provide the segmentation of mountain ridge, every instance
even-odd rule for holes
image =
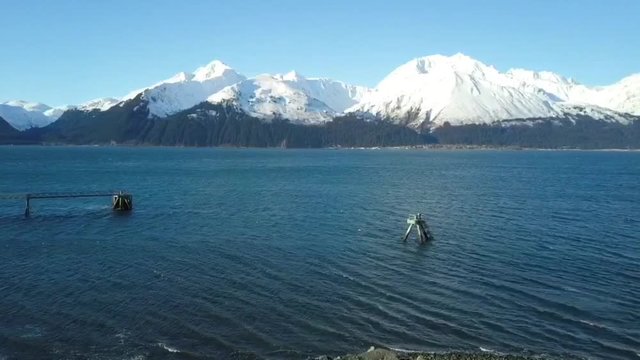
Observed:
[[[321,77],[306,77],[294,71],[284,74],[265,74],[248,78],[221,61],[215,60],[190,72],[182,72],[150,86],[133,91],[121,98],[100,98],[78,105],[53,108],[43,104],[20,102],[7,102],[0,105],[0,114],[15,128],[22,130],[49,125],[69,112],[76,118],[91,119],[101,112],[123,114],[121,107],[132,105],[144,109],[148,118],[164,119],[205,102],[231,105],[250,116],[266,122],[285,119],[294,124],[312,125],[327,124],[344,114],[370,120],[382,120],[426,133],[446,124],[457,126],[480,124],[495,126],[532,125],[543,119],[555,119],[574,123],[588,119],[627,125],[635,121],[640,113],[640,74],[630,75],[611,85],[596,87],[588,87],[573,79],[548,71],[534,71],[515,68],[504,72],[459,52],[451,56],[433,55],[413,59],[393,70],[372,89]]]

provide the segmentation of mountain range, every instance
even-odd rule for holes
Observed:
[[[549,71],[536,72],[522,69],[514,69],[503,72],[463,54],[456,54],[451,56],[435,55],[414,59],[396,68],[373,89],[324,78],[308,78],[294,71],[286,74],[264,74],[248,78],[222,62],[216,60],[191,72],[181,72],[168,79],[130,93],[120,98],[97,99],[78,105],[52,107],[39,103],[20,101],[0,102],[0,118],[35,141],[52,138],[46,134],[58,132],[57,141],[66,142],[62,130],[76,132],[99,119],[113,119],[119,116],[138,121],[151,121],[154,127],[164,127],[154,123],[179,116],[193,120],[204,116],[219,118],[223,108],[266,124],[283,120],[292,125],[322,126],[340,119],[359,119],[361,123],[384,123],[410,129],[426,136],[436,136],[444,131],[451,135],[451,128],[486,132],[486,127],[514,133],[513,126],[537,127],[547,123],[563,126],[585,125],[609,128],[615,127],[615,132],[623,132],[629,141],[628,128],[636,126],[640,116],[640,74],[631,75],[612,85],[591,87]],[[135,144],[141,141],[140,133],[129,140]],[[92,142],[104,142],[104,138],[91,136]],[[626,142],[619,146],[633,146]],[[131,114],[122,110],[131,108]],[[103,128],[111,126],[105,121]],[[78,129],[70,129],[71,123]]]

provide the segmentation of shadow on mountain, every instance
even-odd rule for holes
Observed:
[[[422,135],[411,129],[381,121],[367,121],[354,116],[344,116],[322,125],[302,125],[294,124],[285,119],[276,118],[270,121],[264,121],[250,116],[228,104],[202,103],[192,108],[161,119],[150,117],[145,101],[138,97],[105,111],[96,110],[88,112],[76,110],[67,111],[55,122],[44,128],[27,130],[23,133],[22,138],[31,142],[46,144],[94,144],[103,145],[114,144],[137,145],[267,147],[311,148],[328,147],[360,147],[418,145],[436,141],[428,135]]]
[[[412,146],[428,144],[542,148],[581,148],[585,149],[612,148],[640,148],[640,120],[636,119],[627,125],[611,121],[595,120],[589,117],[516,119],[492,124],[474,124],[453,126],[448,123],[433,129],[426,128],[420,133],[408,127],[378,119],[366,119],[354,114],[344,115],[322,125],[300,125],[278,117],[268,121],[252,117],[230,104],[215,104],[204,102],[192,108],[164,118],[150,117],[146,101],[139,96],[105,111],[90,111],[68,110],[55,122],[43,128],[35,128],[20,132],[14,129],[5,121],[0,118],[0,144],[66,144],[89,145],[135,145],[208,147],[213,146],[311,148],[334,147],[371,147]]]

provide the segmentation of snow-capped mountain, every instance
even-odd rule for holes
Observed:
[[[431,122],[440,125],[447,121],[453,125],[492,122],[496,120],[558,115],[545,92],[526,86],[517,86],[511,79],[492,67],[464,55],[458,54],[451,57],[436,55],[413,60],[401,66],[392,72],[369,94],[351,110],[378,115],[412,127],[419,127],[425,122]]]
[[[578,83],[572,79],[568,79],[556,74],[549,72],[536,72],[528,70],[518,69],[511,69],[506,74],[515,80],[520,81],[524,84],[532,85],[546,91],[555,101],[576,104],[585,104],[594,105],[623,113],[628,113],[634,115],[640,115],[640,74],[631,75],[610,86],[590,87]]]
[[[75,106],[68,105],[57,107],[52,107],[41,103],[18,100],[8,101],[0,104],[0,117],[2,117],[15,128],[19,130],[24,130],[35,127],[43,127],[55,121],[66,111],[72,109],[77,109],[85,111],[89,111],[97,109],[101,111],[107,110],[121,101],[113,98],[103,98],[94,100]]]
[[[206,99],[212,103],[231,102],[248,114],[260,118],[271,119],[275,117],[280,117],[307,124],[330,121],[336,112],[323,102],[308,95],[280,78],[269,75],[261,75],[225,88]]]
[[[555,73],[547,71],[542,71],[538,72],[524,69],[512,69],[507,71],[504,75],[514,81],[514,86],[525,87],[531,87],[541,89],[547,93],[547,95],[555,101],[566,101],[574,90],[581,85],[576,82],[572,79],[564,77]]]
[[[453,125],[473,123],[491,123],[502,120],[533,118],[588,116],[601,120],[625,122],[630,118],[624,113],[635,114],[640,113],[640,76],[631,76],[614,85],[596,88],[591,88],[551,72],[536,72],[520,69],[510,70],[504,73],[462,54],[450,56],[434,55],[412,60],[393,71],[357,104],[348,111],[383,117],[414,128],[439,126],[447,122]]]
[[[75,109],[86,111],[98,110],[104,111],[140,96],[148,108],[150,117],[162,118],[192,107],[208,99],[213,102],[231,101],[249,114],[262,118],[272,118],[276,116],[307,124],[320,123],[331,120],[334,116],[359,102],[370,89],[324,78],[307,78],[295,72],[291,72],[284,75],[261,75],[249,80],[221,61],[215,60],[191,73],[181,72],[168,79],[147,87],[133,91],[121,98],[101,98],[78,105],[70,105],[54,108],[41,104],[32,104],[21,102],[24,106],[4,106],[3,114],[13,126],[19,129],[44,126],[59,118],[66,110]]]
[[[53,109],[47,105],[41,103],[21,101],[22,100],[14,100],[0,103],[0,117],[4,118],[10,125],[19,130],[23,130],[35,127],[40,127],[45,126],[57,119],[52,112]]]
[[[364,95],[370,91],[368,87],[347,84],[343,82],[325,78],[307,78],[294,71],[292,71],[284,75],[275,75],[274,77],[288,84],[293,87],[302,91],[310,97],[320,100],[337,113],[341,113],[350,107],[361,101]]]
[[[612,85],[592,88],[578,87],[571,93],[567,101],[574,103],[583,103],[592,104],[618,111],[635,115],[640,115],[640,74],[636,74],[627,77]]]
[[[123,98],[123,100],[132,99],[142,93],[142,99],[147,101],[150,116],[163,117],[194,106],[204,101],[212,95],[226,87],[246,79],[243,75],[238,74],[235,70],[220,61],[215,60],[191,73],[181,72],[168,79],[146,88],[134,91]]]
[[[252,116],[269,119],[276,117],[285,118],[297,123],[308,124],[315,124],[329,121],[338,114],[357,103],[369,90],[364,87],[349,85],[342,82],[320,78],[307,78],[295,72],[291,72],[284,75],[270,75],[266,74],[242,81],[226,88],[206,99],[211,103],[231,102]]]
[[[472,123],[493,123],[497,121],[534,118],[595,119],[626,124],[640,114],[640,74],[632,75],[610,86],[590,87],[548,71],[537,72],[523,69],[514,69],[504,72],[462,54],[452,56],[434,55],[412,60],[394,70],[373,89],[324,78],[307,78],[295,72],[279,75],[261,75],[248,79],[221,61],[216,60],[191,72],[181,72],[168,79],[132,92],[121,98],[101,98],[78,105],[56,107],[22,101],[0,102],[0,115],[18,130],[45,126],[59,118],[66,110],[75,109],[83,111],[107,111],[115,106],[123,106],[126,101],[140,98],[148,109],[150,118],[162,118],[190,108],[204,101],[215,103],[230,102],[250,115],[265,119],[278,117],[304,124],[323,123],[345,112],[359,113],[367,117],[380,117],[415,129],[432,128],[443,124],[462,125]]]

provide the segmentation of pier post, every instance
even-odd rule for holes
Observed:
[[[30,194],[27,194],[25,198],[25,211],[24,213],[25,217],[29,217],[30,215]]]
[[[411,230],[412,230],[414,225],[410,223],[410,224],[407,230],[403,239],[403,241],[407,242],[406,241],[407,239],[410,234]]]
[[[113,210],[118,211],[131,211],[133,208],[132,195],[121,192],[113,196]]]

